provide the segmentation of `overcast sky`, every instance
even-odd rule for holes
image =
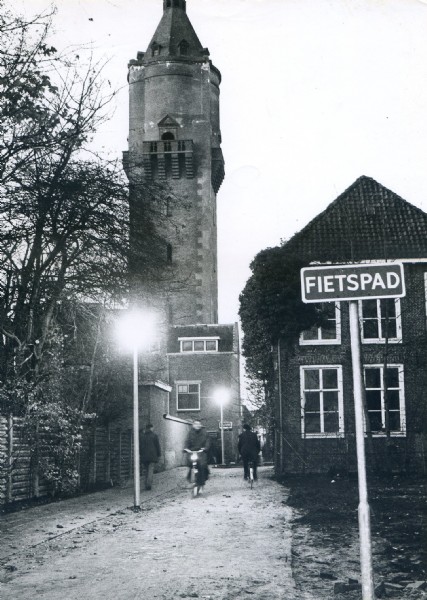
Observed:
[[[219,290],[219,320],[226,323],[237,320],[238,296],[250,274],[249,264],[258,251],[278,244],[303,227],[361,175],[369,176],[427,212],[427,0],[187,0],[187,12],[203,46],[209,48],[213,63],[222,72],[221,97],[222,146],[226,164],[226,177],[218,195]],[[145,52],[162,14],[163,0],[60,0],[55,22],[57,47],[62,48],[71,44],[92,43],[97,54],[110,58],[106,73],[114,88],[120,88],[114,117],[100,133],[96,142],[119,156],[126,149],[128,128],[127,63],[140,49]],[[50,5],[45,0],[16,0],[15,6],[37,11]]]

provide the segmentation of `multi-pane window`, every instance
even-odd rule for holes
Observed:
[[[301,403],[302,435],[306,437],[323,437],[328,436],[332,437],[341,436],[344,430],[343,411],[342,370],[340,365],[332,365],[328,366],[309,366],[301,367]]]
[[[337,344],[341,343],[341,335],[340,308],[339,303],[328,302],[322,304],[321,309],[324,316],[324,322],[322,326],[314,326],[307,330],[302,332],[300,338],[300,345],[319,344]]]
[[[218,338],[210,338],[205,339],[199,338],[180,338],[180,352],[218,352]]]
[[[388,418],[388,428],[391,433],[396,434],[403,434],[405,431],[405,415],[404,392],[403,365],[396,365],[378,366],[365,366],[364,370],[365,380],[366,402],[370,426],[372,433],[387,433],[387,416]]]
[[[200,382],[177,382],[177,411],[200,411]]]
[[[402,337],[401,328],[401,320],[400,299],[389,298],[387,299],[376,299],[362,300],[359,306],[362,326],[362,339],[364,342],[375,343],[383,342],[387,339],[390,342],[395,343],[401,341]]]

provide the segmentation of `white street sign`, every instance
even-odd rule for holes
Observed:
[[[405,296],[405,288],[403,268],[402,262],[360,264],[307,267],[301,270],[301,281],[302,299],[304,303],[310,303],[330,301],[356,300],[374,298],[392,298]]]

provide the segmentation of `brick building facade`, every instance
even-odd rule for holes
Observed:
[[[362,177],[286,244],[284,249],[305,258],[308,263],[337,264],[383,261],[403,262],[407,294],[403,298],[359,300],[359,311],[367,414],[371,431],[366,440],[368,467],[382,469],[388,463],[393,471],[425,471],[425,434],[427,367],[425,353],[427,338],[427,215],[370,178]],[[291,348],[281,339],[274,349],[277,399],[276,414],[279,423],[277,469],[282,472],[356,471],[355,429],[348,304],[330,302],[323,306],[328,311],[326,324],[301,333],[298,343]]]

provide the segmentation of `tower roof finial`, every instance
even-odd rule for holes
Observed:
[[[186,9],[186,0],[163,0],[163,7],[164,11],[171,8],[180,8],[184,10],[185,13]]]

